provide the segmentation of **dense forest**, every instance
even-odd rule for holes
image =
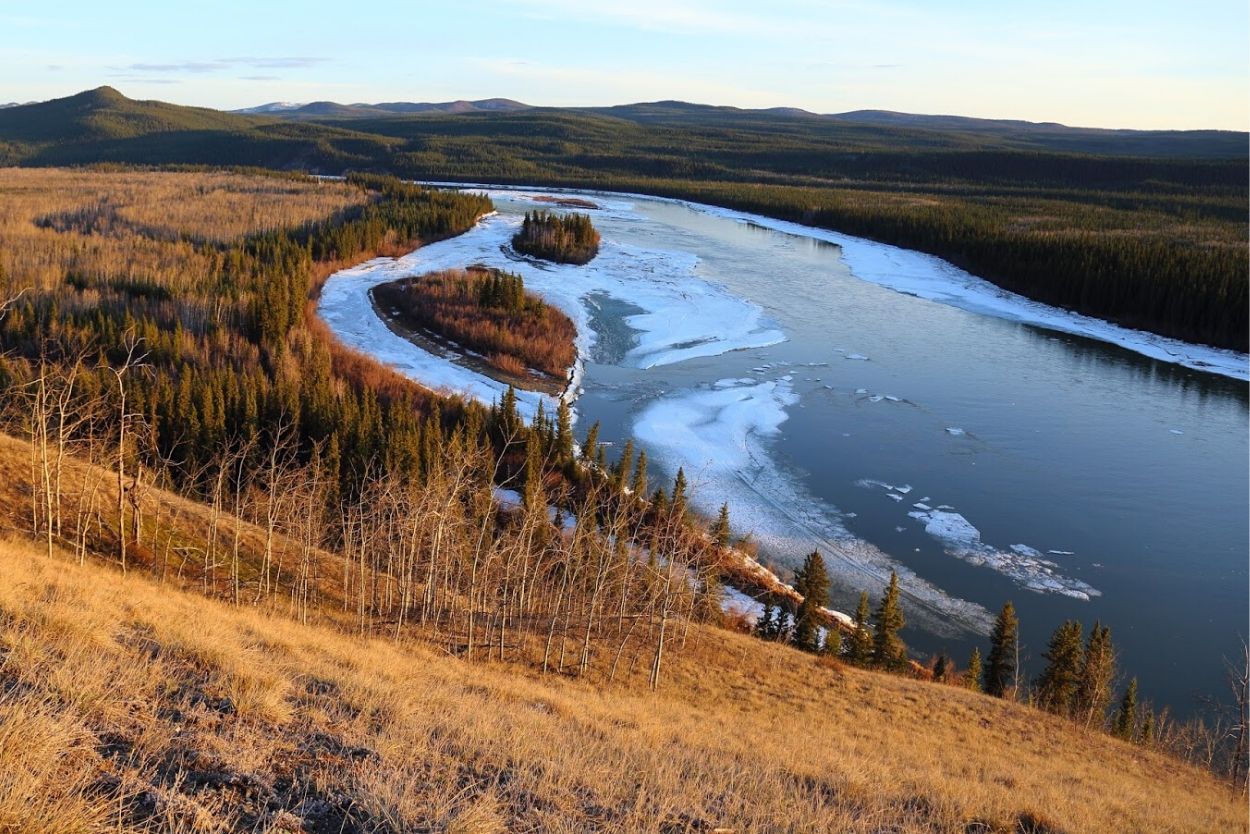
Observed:
[[[525,387],[531,369],[557,380],[564,380],[576,357],[574,326],[567,316],[524,289],[522,276],[493,269],[470,269],[440,272],[382,284],[371,290],[378,305],[403,327],[432,334],[436,338],[453,341],[461,347],[482,354],[493,367],[519,380],[518,387]]]
[[[1248,170],[1244,135],[1210,132],[1142,136],[1073,130],[938,129],[897,124],[852,124],[800,115],[665,103],[593,110],[530,109],[512,112],[421,115],[292,122],[136,101],[106,88],[59,100],[0,112],[0,163],[35,165],[98,163],[252,165],[335,174],[367,169],[414,179],[576,186],[681,197],[809,223],[939,255],[998,284],[1036,299],[1156,333],[1245,351],[1250,340],[1246,209]]]
[[[563,263],[582,265],[593,259],[598,252],[600,235],[594,228],[588,215],[577,213],[561,215],[544,211],[525,213],[521,228],[512,238],[512,246],[519,252],[547,260]]]

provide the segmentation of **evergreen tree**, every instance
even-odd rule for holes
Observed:
[[[774,636],[775,623],[774,616],[774,610],[771,604],[766,603],[763,612],[756,622],[755,627],[755,634],[762,639],[767,640],[772,640]]]
[[[719,515],[717,520],[712,527],[710,532],[717,547],[722,548],[728,547],[731,535],[728,503],[724,503],[720,509]]]
[[[1049,661],[1035,684],[1038,703],[1042,708],[1060,715],[1070,716],[1080,676],[1082,657],[1082,625],[1077,621],[1069,620],[1060,625],[1051,636],[1047,651],[1042,654]]]
[[[1109,628],[1095,623],[1086,644],[1075,700],[1075,717],[1089,727],[1103,727],[1106,717],[1106,711],[1112,697],[1112,684],[1115,674],[1115,659]]]
[[[978,648],[974,648],[969,659],[968,668],[964,676],[964,683],[967,688],[977,692],[982,691],[981,683],[983,670],[981,654]]]
[[[792,632],[791,615],[788,609],[783,606],[778,609],[774,639],[780,642],[785,642],[789,641]]]
[[[574,446],[571,411],[568,403],[560,399],[557,410],[555,449],[557,464],[562,467],[567,467],[574,459]]]
[[[597,420],[587,432],[586,439],[581,451],[581,455],[583,460],[589,463],[595,460],[598,448],[598,440],[600,429],[600,424]]]
[[[636,498],[641,499],[645,497],[648,489],[648,465],[646,452],[645,449],[639,452],[634,471],[631,487],[631,491]]]
[[[874,665],[884,669],[898,670],[906,664],[906,650],[898,634],[906,623],[901,608],[897,572],[892,572],[889,586],[883,595],[874,616],[874,624],[872,659]]]
[[[542,462],[536,439],[536,432],[532,432],[527,443],[527,456],[525,468],[525,475],[523,501],[524,508],[530,512],[545,512],[547,503],[542,481]]]
[[[1128,741],[1134,741],[1137,717],[1137,678],[1132,678],[1127,686],[1122,700],[1113,722],[1113,733],[1116,737]]]
[[[1154,711],[1147,706],[1144,710],[1139,740],[1140,744],[1147,747],[1153,746],[1155,733],[1155,718]]]
[[[872,636],[868,628],[869,612],[869,600],[867,592],[861,592],[855,616],[855,627],[851,637],[848,653],[848,659],[858,665],[866,665],[871,661],[873,646]]]
[[[1004,697],[1012,690],[1015,680],[1018,643],[1018,622],[1013,605],[1009,600],[1001,610],[997,618],[991,634],[991,645],[984,674],[984,692],[997,697]]]
[[[795,646],[806,651],[815,651],[819,648],[818,643],[821,616],[820,609],[828,604],[828,578],[823,558],[817,550],[807,556],[803,565],[796,575],[795,589],[803,598],[798,607],[795,617],[793,640]]]
[[[672,511],[675,516],[682,517],[685,515],[687,504],[687,482],[684,473],[684,468],[679,467],[674,483],[671,502]]]
[[[633,458],[634,452],[633,439],[628,439],[622,450],[620,458],[614,470],[614,476],[613,481],[615,489],[619,492],[624,490],[630,478],[633,464]]]
[[[946,680],[948,673],[948,661],[945,654],[939,654],[935,662],[933,669],[933,680],[940,683]]]
[[[841,657],[843,649],[843,643],[841,631],[836,625],[831,625],[826,631],[821,651],[825,655],[833,657]]]

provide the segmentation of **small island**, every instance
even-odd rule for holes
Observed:
[[[447,270],[380,284],[372,290],[374,307],[393,330],[420,344],[459,351],[461,362],[515,387],[559,394],[567,380],[568,371],[576,359],[575,325],[564,313],[525,290],[522,276],[491,268],[471,267],[463,270]]]
[[[560,215],[545,211],[526,212],[521,229],[512,239],[513,248],[518,252],[554,262],[582,265],[594,258],[598,252],[600,235],[594,228],[588,215],[575,213]]]

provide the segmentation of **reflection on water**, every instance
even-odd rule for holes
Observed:
[[[715,432],[725,454],[745,454],[744,471],[726,472],[714,465],[687,473],[714,503],[727,495],[738,532],[753,532],[767,557],[790,558],[814,547],[845,550],[835,601],[849,605],[861,587],[876,591],[893,562],[905,570],[904,585],[940,589],[947,599],[914,597],[908,640],[919,651],[949,651],[960,663],[978,641],[964,629],[935,627],[936,619],[965,624],[1012,598],[1021,614],[1025,665],[1036,670],[1051,630],[1066,618],[1110,624],[1126,671],[1139,677],[1145,695],[1185,713],[1194,707],[1193,694],[1221,691],[1221,655],[1232,654],[1247,620],[1248,388],[1244,383],[1159,362],[1097,341],[961,311],[857,280],[842,264],[837,247],[664,203],[639,201],[594,216],[606,241],[698,256],[695,274],[756,303],[787,340],[779,344],[643,369],[624,367],[635,337],[624,320],[640,311],[626,300],[596,293],[585,301],[599,339],[589,358],[578,425],[602,421],[602,437],[622,443],[656,403],[686,410],[698,444]],[[975,558],[995,557],[1053,562],[1055,574],[1085,583],[1103,594],[1089,600],[1025,590],[1019,578]],[[768,434],[731,409],[737,398],[771,389],[787,392],[777,434]],[[654,483],[673,476],[682,453],[661,443],[648,446]],[[974,546],[937,538],[930,522],[936,517],[949,535],[976,536]],[[524,212],[530,205],[499,199],[501,212]],[[892,489],[860,487],[867,480]]]

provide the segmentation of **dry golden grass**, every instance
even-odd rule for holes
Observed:
[[[695,629],[660,691],[652,695],[630,677],[624,684],[546,676],[509,666],[467,663],[415,646],[357,637],[211,601],[101,567],[48,558],[32,545],[6,539],[0,552],[0,831],[217,830],[502,832],[507,831],[892,831],[1213,832],[1246,830],[1243,801],[1202,772],[1098,734],[1085,734],[1032,710],[951,688],[823,664],[791,649],[712,629]]]
[[[0,270],[17,279],[20,286],[46,290],[60,283],[66,272],[78,272],[90,277],[123,277],[171,287],[208,273],[211,257],[192,242],[228,243],[258,230],[289,227],[324,218],[366,199],[361,190],[341,182],[318,182],[221,172],[110,172],[69,169],[0,168]],[[90,224],[98,233],[84,233],[83,224]]]

